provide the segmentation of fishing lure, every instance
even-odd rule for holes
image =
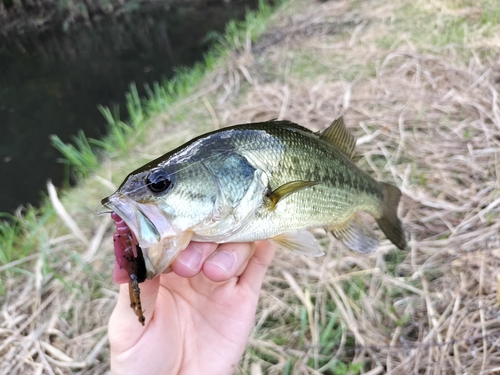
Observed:
[[[116,228],[115,232],[113,236],[115,257],[120,268],[125,269],[129,275],[129,293],[131,302],[130,306],[138,317],[139,322],[144,326],[145,320],[141,304],[139,283],[144,282],[146,278],[146,269],[142,251],[134,234],[118,214],[114,212],[110,215],[114,221]]]

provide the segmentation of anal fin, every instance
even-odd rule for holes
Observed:
[[[318,257],[324,255],[322,248],[316,240],[313,234],[306,230],[302,230],[297,232],[285,234],[280,235],[270,239],[277,247],[289,250],[295,253],[299,253],[305,255],[313,257]]]
[[[370,227],[355,213],[348,221],[341,225],[330,229],[333,235],[340,241],[349,248],[358,252],[367,254],[372,253],[379,247],[379,241],[378,237]]]

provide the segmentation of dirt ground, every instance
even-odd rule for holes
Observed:
[[[25,270],[5,282],[7,292],[0,314],[0,372],[11,374],[103,374],[109,371],[106,324],[117,297],[117,286],[110,281],[113,262],[110,219],[95,216],[101,198],[109,194],[130,170],[202,132],[230,124],[286,118],[314,130],[324,129],[334,118],[343,115],[348,128],[357,138],[358,165],[377,179],[397,184],[403,193],[399,214],[409,235],[409,250],[400,251],[384,238],[378,251],[370,256],[350,252],[328,234],[321,237],[327,255],[316,259],[281,252],[276,256],[264,283],[254,329],[238,374],[500,374],[500,326],[497,287],[500,259],[500,53],[500,9],[494,2],[440,1],[338,1],[293,1],[284,5],[274,16],[266,33],[255,43],[243,38],[236,49],[190,95],[153,118],[145,140],[136,144],[127,159],[110,156],[96,175],[61,199],[79,231],[67,229],[67,219],[40,225],[39,255],[20,267]]]

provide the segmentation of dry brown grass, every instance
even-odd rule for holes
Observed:
[[[293,3],[278,13],[275,24],[256,46],[242,40],[241,47],[202,84],[197,94],[187,98],[154,120],[149,140],[132,151],[131,160],[108,160],[95,178],[68,194],[62,203],[85,235],[84,239],[62,226],[63,221],[40,227],[39,253],[25,263],[26,275],[9,280],[7,297],[3,302],[0,321],[0,372],[12,374],[106,373],[108,364],[106,323],[116,297],[116,287],[110,283],[112,260],[110,219],[94,217],[96,206],[82,205],[81,200],[96,202],[109,193],[127,171],[198,133],[218,126],[284,117],[316,130],[323,128],[335,117],[344,114],[347,125],[358,139],[359,164],[378,179],[396,183],[404,193],[399,211],[410,238],[408,252],[399,252],[387,241],[383,241],[378,252],[369,257],[347,251],[327,234],[322,240],[328,250],[323,258],[313,259],[281,253],[276,256],[265,280],[254,331],[239,370],[241,374],[298,374],[343,373],[341,364],[360,363],[364,374],[500,374],[500,326],[497,287],[500,259],[500,100],[499,27],[478,26],[481,7],[454,2],[387,3],[374,0],[358,4],[342,1]],[[442,41],[438,25],[447,17],[460,17],[469,14],[467,35],[437,46],[428,43]],[[51,264],[62,279],[43,271]]]

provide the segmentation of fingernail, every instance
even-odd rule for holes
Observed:
[[[179,262],[191,270],[196,271],[200,268],[201,264],[201,255],[200,251],[193,246],[188,249],[181,251],[177,259]]]
[[[217,266],[227,273],[230,271],[233,266],[234,262],[234,259],[233,254],[225,251],[218,251],[220,252],[216,252],[205,262],[209,262]]]

